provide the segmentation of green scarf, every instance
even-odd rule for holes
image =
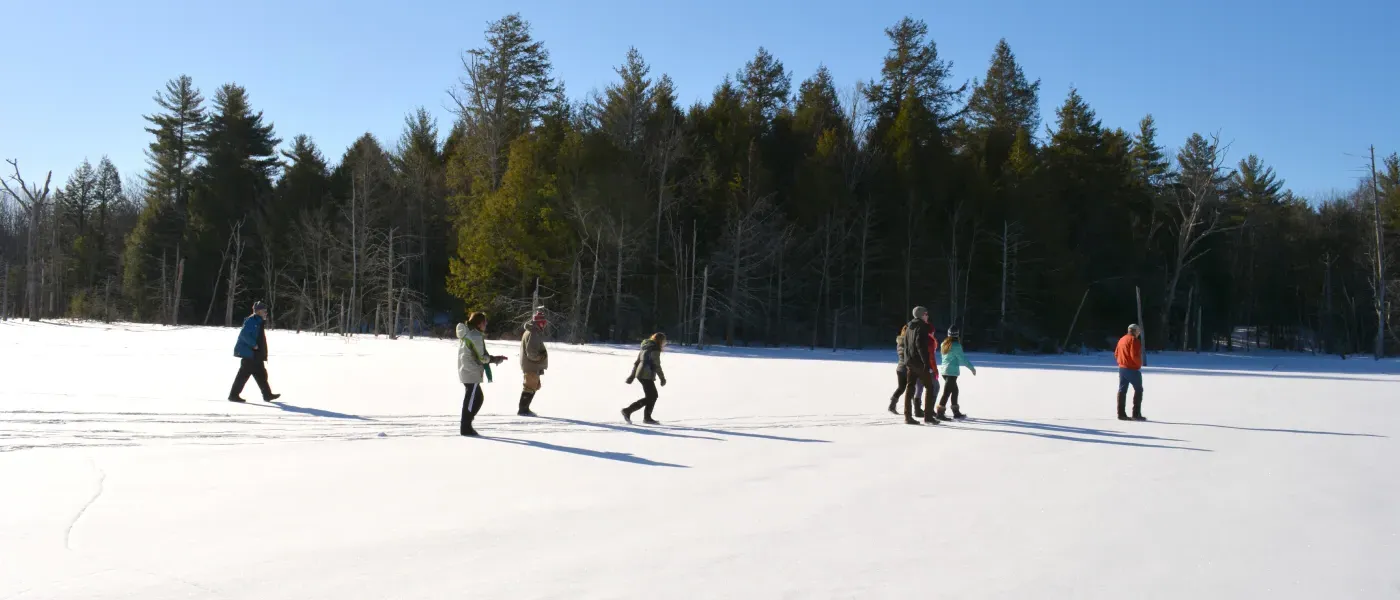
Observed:
[[[489,359],[484,361],[478,352],[474,344],[467,338],[463,336],[462,342],[471,352],[473,358],[477,363],[482,365],[487,382],[493,382],[493,376]]]

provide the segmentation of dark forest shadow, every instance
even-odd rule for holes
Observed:
[[[1163,421],[1152,421],[1160,424],[1186,426],[1218,428],[1245,431],[1303,434],[1310,435],[1383,438],[1388,438],[1389,436],[1365,433],[1354,433],[1275,428],[1256,428],[1213,424]]]
[[[656,461],[621,452],[600,451],[555,444],[533,440],[526,440],[510,438],[482,436],[480,439],[496,441],[583,456],[640,465],[676,468],[690,468],[690,466]]]

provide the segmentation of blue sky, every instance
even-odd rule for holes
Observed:
[[[923,19],[960,80],[982,75],[997,39],[1006,37],[1029,77],[1042,80],[1042,118],[1047,124],[1073,84],[1107,124],[1133,130],[1143,114],[1155,114],[1163,143],[1176,147],[1193,131],[1220,132],[1235,161],[1256,152],[1299,193],[1313,195],[1355,185],[1368,144],[1385,154],[1400,151],[1399,2],[1395,0],[1240,0],[1153,2],[1083,0],[921,1],[577,1],[497,2],[470,0],[188,2],[172,0],[6,0],[0,8],[5,30],[0,36],[0,158],[19,158],[30,179],[51,168],[60,182],[85,157],[94,161],[108,154],[127,177],[145,168],[144,149],[150,140],[141,116],[155,111],[151,97],[172,77],[186,72],[210,98],[218,84],[241,83],[284,141],[300,133],[311,135],[333,163],[353,139],[368,131],[392,146],[406,114],[421,104],[438,116],[443,130],[452,122],[446,90],[458,80],[461,51],[481,45],[486,23],[508,12],[521,12],[551,52],[557,75],[575,99],[610,83],[629,46],[637,46],[657,74],[671,74],[684,101],[705,100],[724,75],[739,70],[761,44],[782,59],[797,83],[825,63],[844,87],[876,76],[887,45],[882,30],[906,14]]]

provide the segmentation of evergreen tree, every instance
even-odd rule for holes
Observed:
[[[1019,127],[1033,132],[1039,125],[1038,94],[1041,81],[1029,82],[1004,38],[997,43],[984,81],[975,83],[967,108],[968,118],[977,129],[1005,131],[1010,138]]]
[[[876,128],[877,134],[889,126],[897,116],[908,95],[916,98],[932,116],[936,125],[942,127],[961,114],[963,109],[959,105],[967,87],[966,83],[955,88],[951,82],[952,62],[939,59],[936,43],[927,39],[928,27],[924,21],[906,17],[885,32],[892,45],[884,60],[881,79],[873,82],[866,88],[866,94],[877,123]]]

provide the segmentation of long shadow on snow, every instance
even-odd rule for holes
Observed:
[[[1186,443],[1186,440],[1143,435],[1128,434],[1117,431],[1106,430],[1015,420],[981,419],[971,419],[972,422],[987,423],[1004,426],[1043,430],[1056,433],[1098,436],[1117,438],[1155,441],[1164,442],[1179,442]]]
[[[1303,365],[1291,365],[1289,360],[1271,362],[1266,359],[1257,359],[1245,357],[1237,364],[1223,364],[1218,368],[1163,365],[1149,363],[1144,369],[1144,375],[1165,374],[1229,377],[1254,377],[1278,379],[1299,379],[1310,380],[1394,382],[1394,379],[1369,376],[1375,373],[1358,374],[1351,376],[1276,371],[1277,368],[1317,368]],[[1110,357],[1108,364],[1102,365],[1055,361],[1051,356],[1033,362],[1001,359],[991,356],[975,357],[975,365],[988,367],[1011,369],[1080,371],[1089,372],[1115,373],[1119,370]],[[1343,374],[1347,371],[1332,371]]]
[[[321,409],[302,407],[297,406],[280,402],[273,402],[269,405],[287,412],[327,418],[366,421],[374,421],[374,419],[352,414],[342,413]],[[249,403],[247,406],[261,406],[261,405]]]
[[[962,431],[975,431],[1001,433],[1030,436],[1056,440],[1144,448],[1170,449],[1199,452],[1213,452],[1213,450],[1180,446],[1123,441],[1110,439],[1098,439],[1083,437],[1077,437],[1050,432],[1043,429],[1039,431],[1026,431],[1010,429],[972,427],[957,425],[939,426]],[[1164,439],[1147,437],[1147,439]]]
[[[1315,435],[1358,437],[1387,438],[1390,436],[1365,433],[1351,433],[1307,430],[1266,428],[1256,428],[1213,424],[1159,421],[1152,421],[1157,424],[1202,427],[1218,428],[1245,431],[1287,433]]]
[[[744,433],[727,430],[705,428],[685,426],[663,425],[662,428],[666,429],[699,432],[717,435],[726,435],[740,437],[745,437],[778,441],[801,443],[833,443],[829,440],[787,437],[767,434]]]
[[[658,429],[654,429],[634,427],[556,417],[539,417],[543,419],[575,425],[586,426],[623,432],[669,437],[692,439],[698,439],[714,441],[726,441],[720,438],[687,435],[666,432]]]
[[[584,456],[647,466],[652,466],[678,468],[690,468],[689,466],[655,461],[627,453],[600,451],[555,444],[540,441],[488,436],[483,436],[479,439],[497,441]]]

